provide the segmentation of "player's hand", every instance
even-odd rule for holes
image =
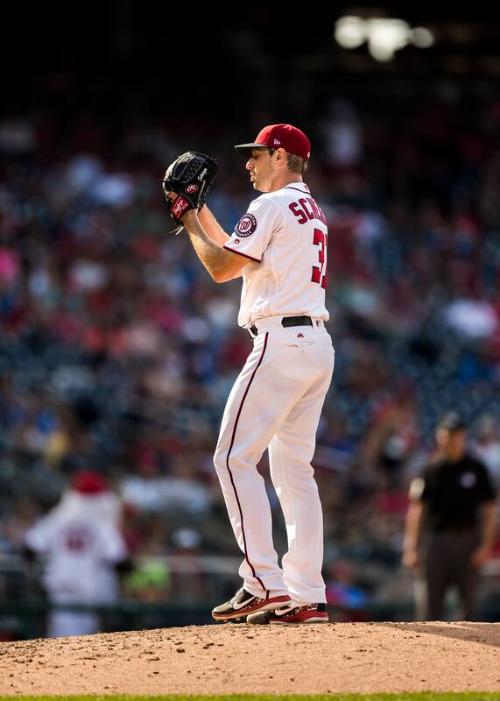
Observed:
[[[408,548],[404,550],[403,555],[402,562],[405,567],[411,570],[415,570],[420,566],[421,562],[420,554],[418,550],[414,548]]]
[[[490,556],[490,548],[486,546],[479,546],[472,554],[471,559],[471,563],[474,567],[479,568],[483,566],[489,560]]]
[[[174,205],[175,201],[178,197],[177,193],[172,191],[164,190],[165,198],[166,199],[169,211],[169,213]],[[182,221],[177,220],[177,226],[173,228],[170,232],[171,233],[177,236],[183,229]]]
[[[188,223],[191,218],[197,216],[197,210],[191,209],[185,212],[182,216],[180,220],[184,224]],[[166,191],[165,195],[168,202],[173,204],[177,198],[178,194],[172,191]]]

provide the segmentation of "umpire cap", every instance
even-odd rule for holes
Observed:
[[[309,159],[311,151],[311,144],[309,139],[306,134],[296,127],[289,124],[280,123],[266,126],[258,134],[254,142],[236,145],[234,148],[242,155],[246,157],[250,156],[252,149],[257,148],[283,148],[289,153],[297,155],[305,160]]]

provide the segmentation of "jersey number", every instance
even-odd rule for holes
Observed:
[[[318,256],[320,265],[318,266],[313,266],[311,281],[320,284],[323,289],[326,289],[327,283],[327,274],[326,265],[327,255],[326,255],[328,239],[328,234],[319,229],[314,229],[313,244],[319,246]]]
[[[75,552],[80,552],[86,550],[89,544],[89,538],[87,532],[83,529],[71,529],[66,532],[64,536],[65,544],[66,549]]]

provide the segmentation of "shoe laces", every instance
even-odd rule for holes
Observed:
[[[232,598],[231,600],[231,604],[241,601],[242,598],[246,595],[247,595],[247,597],[253,596],[250,593],[245,590],[243,585],[236,593]]]
[[[291,613],[298,612],[306,610],[317,610],[317,604],[314,603],[310,604],[303,604],[303,605],[293,602],[284,607],[277,609],[281,615],[287,615]]]

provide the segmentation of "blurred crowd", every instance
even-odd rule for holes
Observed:
[[[54,112],[42,111],[0,119],[0,563],[22,551],[26,532],[60,497],[82,467],[104,475],[120,499],[120,528],[134,566],[126,578],[125,595],[140,600],[201,599],[204,583],[189,574],[181,587],[165,564],[164,556],[199,558],[189,566],[196,571],[203,556],[237,556],[211,459],[225,397],[250,348],[250,336],[236,325],[240,282],[216,286],[199,264],[183,235],[172,237],[159,183],[170,159],[190,147],[218,156],[220,172],[208,203],[229,232],[254,195],[233,144],[252,138],[256,124],[242,121],[221,133],[203,124],[178,125],[144,118],[112,132],[91,110],[63,126]],[[330,234],[328,301],[336,353],[334,380],[320,426],[315,464],[325,512],[327,577],[330,602],[361,617],[367,604],[409,600],[409,580],[399,569],[408,484],[432,450],[432,428],[443,411],[458,407],[472,426],[472,448],[484,460],[498,486],[500,474],[500,98],[486,89],[471,108],[457,86],[446,84],[425,102],[364,108],[346,99],[333,99],[319,121],[300,124],[314,141],[308,183],[329,219]]]

